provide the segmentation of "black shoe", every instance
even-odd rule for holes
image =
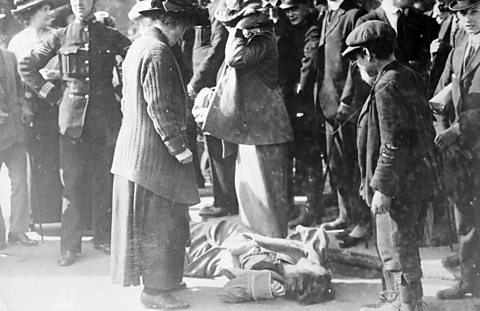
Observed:
[[[200,210],[199,215],[202,217],[220,217],[230,215],[230,213],[228,209],[221,207],[217,207],[213,206],[208,208],[202,208],[204,209]]]
[[[368,235],[363,237],[357,238],[348,235],[339,243],[339,247],[342,248],[350,248],[355,246],[362,242],[366,242],[366,244],[365,248],[368,248],[368,242],[370,238]]]
[[[345,238],[349,236],[350,230],[345,230],[339,233],[335,234],[335,238],[340,240],[344,240]]]
[[[448,268],[452,268],[460,266],[460,259],[458,254],[456,254],[454,255],[448,256],[442,259],[441,264],[442,262],[443,267]]]
[[[61,266],[69,266],[73,264],[75,262],[76,258],[76,253],[73,251],[65,251],[61,253],[58,261],[58,265]]]
[[[180,310],[189,308],[189,304],[181,301],[176,298],[168,293],[163,293],[159,295],[149,295],[144,292],[142,292],[140,299],[141,303],[143,304],[145,308],[150,309],[174,310]]]
[[[437,292],[437,297],[442,300],[447,300],[460,299],[467,295],[468,294],[472,294],[473,297],[479,298],[480,296],[480,289],[473,289],[472,286],[465,285],[460,281],[459,281],[452,287],[447,289],[441,290]]]
[[[20,233],[10,232],[8,235],[8,242],[11,244],[17,244],[27,246],[34,246],[38,245],[38,241],[31,240],[25,233]]]

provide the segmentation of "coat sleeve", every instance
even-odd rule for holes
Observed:
[[[397,83],[389,81],[385,81],[384,83],[380,83],[375,86],[375,108],[378,121],[380,136],[380,142],[378,160],[370,185],[374,189],[392,197],[397,196],[400,191],[400,184],[407,172],[408,168],[409,146],[414,134],[414,128],[411,124],[406,106],[403,104],[406,98],[410,98],[416,94],[405,94],[405,88]]]
[[[114,39],[113,42],[115,42],[119,55],[125,58],[127,52],[131,44],[131,42],[128,38],[118,31],[117,30],[113,30],[113,34],[112,35]]]
[[[52,105],[58,102],[62,96],[61,89],[51,82],[45,80],[39,72],[57,53],[62,44],[60,38],[64,29],[59,29],[54,32],[45,40],[40,43],[33,49],[31,53],[19,62],[19,68],[20,74],[24,80],[33,91],[37,93],[39,97],[45,100]]]
[[[434,114],[434,126],[437,133],[439,133],[447,129],[450,125],[450,121],[451,115],[454,111],[453,102],[443,110],[443,112]],[[445,87],[452,82],[453,67],[452,62],[454,50],[451,50],[448,56],[447,61],[442,74],[438,83],[436,87],[435,94],[439,93]]]
[[[306,35],[304,47],[304,51],[300,71],[300,89],[305,90],[313,88],[317,73],[318,59],[318,50],[321,34],[321,27],[317,26],[312,26],[308,31]]]
[[[178,107],[183,105],[185,108],[184,112],[186,115],[186,107],[184,101],[180,96],[185,96],[180,89],[179,82],[182,79],[176,74],[177,68],[173,54],[169,51],[165,49],[158,49],[145,59],[142,65],[142,72],[146,72],[142,80],[143,95],[147,104],[147,111],[154,125],[155,129],[167,147],[170,154],[174,156],[186,150],[187,146],[181,133],[185,132],[184,116],[178,113]]]
[[[246,39],[243,35],[241,29],[233,29],[229,34],[225,51],[225,61],[228,66],[235,68],[241,68],[252,67],[262,62],[265,58],[271,49],[271,45],[276,43],[272,39],[273,34],[269,33],[259,35],[255,35],[249,39]]]
[[[189,83],[197,93],[204,87],[215,85],[217,73],[225,57],[225,47],[228,36],[228,32],[224,26],[216,19],[214,19],[211,24],[211,46],[209,49],[207,54],[204,59],[200,64],[194,74]]]

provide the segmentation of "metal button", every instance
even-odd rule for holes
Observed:
[[[88,93],[87,95],[84,96],[86,100],[87,99],[89,98],[89,97]]]
[[[89,64],[89,60],[85,60],[85,64]]]
[[[86,81],[90,81],[89,77],[86,77],[85,79]]]
[[[86,32],[88,32],[88,27],[85,27],[83,30]]]

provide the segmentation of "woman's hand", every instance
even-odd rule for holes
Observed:
[[[175,156],[177,160],[180,164],[186,164],[191,163],[193,159],[193,155],[191,151],[187,148],[182,152],[179,154],[178,154]]]
[[[460,130],[459,125],[458,123],[450,127],[438,135],[437,136],[434,141],[437,147],[442,151],[449,147],[451,145],[458,139],[460,135]]]

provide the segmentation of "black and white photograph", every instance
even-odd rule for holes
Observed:
[[[154,310],[230,311],[376,311],[480,311],[480,0],[0,0],[0,311],[131,311]]]

